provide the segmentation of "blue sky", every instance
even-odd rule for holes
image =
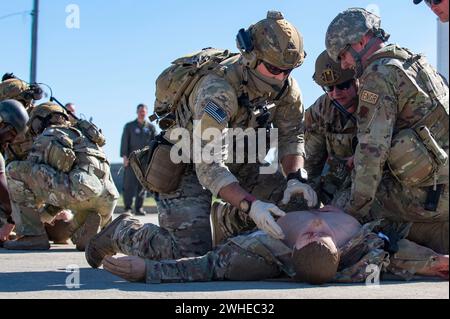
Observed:
[[[188,53],[210,46],[235,50],[235,37],[238,30],[262,19],[270,9],[280,10],[303,34],[308,57],[304,65],[292,74],[300,84],[306,106],[311,105],[323,92],[312,80],[315,59],[324,50],[324,36],[329,23],[339,12],[351,7],[377,8],[382,18],[382,25],[392,36],[390,41],[426,54],[432,64],[436,65],[436,18],[424,4],[414,6],[411,0],[388,0],[370,1],[348,0],[331,1],[279,0],[216,1],[148,0],[41,0],[39,34],[38,81],[47,83],[52,87],[55,97],[64,102],[73,101],[77,106],[77,112],[93,118],[95,123],[102,128],[107,138],[106,152],[112,162],[120,161],[119,153],[120,139],[124,124],[136,117],[136,105],[143,102],[153,108],[156,78],[173,60]],[[32,0],[0,0],[0,37],[3,43],[0,52],[0,73],[12,72],[28,81],[29,75],[31,18],[28,13],[1,19],[8,14],[32,10]],[[70,29],[66,27],[66,7],[70,4],[76,4],[80,10],[80,29]]]

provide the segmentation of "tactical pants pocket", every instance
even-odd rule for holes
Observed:
[[[97,176],[89,174],[83,171],[77,170],[70,174],[70,180],[72,187],[72,192],[75,198],[80,201],[84,201],[100,196],[104,188],[102,183]]]

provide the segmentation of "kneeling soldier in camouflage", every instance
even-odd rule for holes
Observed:
[[[29,127],[32,134],[36,136],[31,151],[26,160],[12,162],[7,168],[13,213],[19,239],[15,241],[6,242],[3,247],[14,250],[46,250],[50,247],[45,229],[42,221],[50,220],[63,209],[71,209],[74,213],[74,217],[68,224],[67,230],[69,234],[74,234],[84,222],[88,225],[72,239],[76,245],[78,250],[84,250],[87,241],[97,233],[99,226],[103,227],[109,223],[119,195],[111,177],[109,164],[103,151],[91,130],[79,126],[75,127],[71,126],[67,112],[60,106],[50,103],[44,103],[33,110],[30,116]]]
[[[25,108],[24,108],[22,104],[15,100],[7,100],[0,102],[0,148],[4,148],[16,139],[18,135],[24,132],[29,118]],[[11,216],[11,209],[9,193],[7,185],[7,180],[5,172],[5,162],[2,154],[0,152],[0,235],[0,245],[9,239],[14,227],[14,222]]]

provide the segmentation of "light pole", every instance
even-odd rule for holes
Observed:
[[[36,83],[37,71],[37,60],[38,38],[38,29],[39,7],[39,0],[34,0],[34,4],[32,14],[31,12],[32,18],[32,30],[31,55],[30,78],[30,83]]]

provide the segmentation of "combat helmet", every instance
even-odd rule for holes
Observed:
[[[0,102],[0,123],[4,123],[8,124],[15,129],[16,133],[19,134],[25,131],[27,127],[27,123],[29,119],[28,113],[26,111],[23,105],[19,102],[15,100],[10,99]]]
[[[377,38],[387,41],[389,39],[389,35],[381,28],[381,21],[380,17],[362,8],[351,8],[337,15],[328,27],[325,41],[326,49],[329,55],[335,62],[339,62],[339,55],[347,48],[354,58],[357,65],[356,70],[356,76],[359,77],[362,73],[361,57],[373,46]],[[374,36],[361,52],[356,52],[351,46],[351,45],[360,41],[370,30]]]
[[[19,100],[22,96],[21,97],[22,94],[30,89],[30,86],[25,82],[19,79],[15,78],[10,78],[0,83],[0,100],[13,99]]]
[[[303,37],[293,24],[286,20],[281,12],[275,11],[269,11],[266,18],[249,27],[247,30],[241,29],[238,34],[237,39],[237,46],[243,55],[245,64],[251,68],[254,68],[260,59],[272,65],[281,69],[292,69],[298,67],[303,63],[306,56],[303,43]]]
[[[342,70],[340,63],[337,63],[331,59],[326,50],[319,55],[316,61],[315,68],[315,72],[313,76],[314,81],[321,87],[338,85],[342,83],[346,82],[354,78],[355,72],[350,69]]]
[[[0,83],[0,101],[7,99],[13,99],[17,100],[23,104],[28,107],[33,100],[39,100],[43,97],[43,92],[39,85],[35,84],[30,85],[24,81],[11,75],[13,77],[8,77],[9,74],[5,74],[3,77],[5,80]]]
[[[69,122],[69,117],[65,109],[58,105],[50,102],[46,102],[39,105],[32,110],[28,124],[29,127],[32,134],[36,135],[41,133],[45,128],[49,126],[52,115],[58,114],[63,116]]]

